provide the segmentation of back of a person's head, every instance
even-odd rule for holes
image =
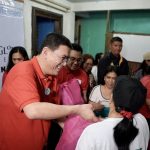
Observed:
[[[145,102],[146,98],[146,90],[140,81],[136,79],[134,79],[128,76],[119,76],[116,81],[116,83],[113,90],[113,99],[116,111],[122,115],[123,117],[122,121],[121,121],[115,126],[114,131],[114,139],[118,148],[118,150],[129,150],[130,144],[135,138],[137,135],[139,131],[133,124],[134,114],[138,113],[139,110]]]
[[[115,41],[120,42],[122,43],[124,41],[119,37],[113,37],[110,42],[110,43],[117,42]]]
[[[81,55],[83,53],[83,49],[82,48],[79,44],[75,43],[72,43],[72,50],[74,50],[80,52],[81,52]]]
[[[46,47],[50,48],[51,50],[55,50],[61,45],[68,46],[66,47],[72,48],[72,46],[69,39],[63,35],[55,33],[49,33],[45,38],[41,46],[41,48],[39,52],[40,53],[41,53],[43,48]]]
[[[9,53],[8,62],[7,69],[6,69],[8,73],[9,71],[14,65],[13,61],[12,60],[12,55],[15,53],[20,53],[24,59],[25,60],[29,60],[29,58],[27,52],[25,48],[21,46],[17,46],[13,47]]]
[[[94,63],[94,65],[98,65],[99,60],[102,58],[103,53],[96,53]]]

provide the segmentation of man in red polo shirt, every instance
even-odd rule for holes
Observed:
[[[83,51],[80,45],[74,43],[73,45],[72,43],[72,49],[71,49],[69,54],[69,58],[67,62],[67,65],[63,67],[62,68],[59,73],[57,77],[60,84],[64,82],[68,81],[74,78],[78,79],[79,83],[81,87],[81,91],[84,99],[86,103],[87,101],[86,94],[88,86],[88,77],[85,71],[80,67],[82,62],[82,53]]]
[[[85,105],[76,105],[72,106],[56,105],[60,103],[57,98],[57,81],[55,77],[58,73],[61,67],[65,65],[71,45],[69,40],[65,36],[54,33],[52,33],[47,35],[46,39],[44,40],[40,54],[28,61],[25,61],[18,64],[11,69],[5,81],[4,85],[0,94],[0,150],[42,150],[47,141],[48,132],[50,127],[50,120],[63,117],[72,114],[78,114],[85,118],[90,120],[97,121],[92,111],[92,106],[87,104]]]

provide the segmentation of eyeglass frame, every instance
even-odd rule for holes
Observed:
[[[69,57],[67,56],[59,56],[58,54],[54,53],[58,58],[60,58],[62,63],[66,63],[68,61]]]
[[[60,58],[62,63],[66,63],[68,61],[69,57],[70,56],[59,56],[59,54],[58,54],[53,51],[53,55],[54,54],[59,58]],[[45,47],[49,49],[51,48],[47,47]]]
[[[83,62],[83,59],[81,58],[69,57],[68,60],[72,62],[76,62],[80,64]]]

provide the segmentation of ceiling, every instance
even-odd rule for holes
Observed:
[[[116,1],[114,0],[67,0],[67,1],[75,3],[76,2],[92,2],[105,1]]]

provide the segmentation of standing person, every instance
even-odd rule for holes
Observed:
[[[67,62],[67,65],[63,67],[60,71],[58,75],[58,80],[60,84],[70,80],[74,78],[78,79],[81,89],[82,94],[85,101],[86,103],[87,101],[87,97],[86,97],[88,85],[89,81],[88,83],[88,77],[86,73],[82,68],[81,70],[82,56],[83,51],[81,46],[77,44],[73,43],[72,46],[72,47],[69,54],[69,58]]]
[[[141,108],[145,101],[146,95],[146,90],[142,84],[137,79],[133,79],[127,76],[119,76],[116,81],[116,83],[113,90],[113,98],[111,102],[110,103],[110,110],[108,118],[103,120],[103,121],[96,123],[93,124],[87,127],[82,133],[78,141],[77,145],[76,150],[147,150],[149,138],[149,131],[147,122],[144,116],[139,113],[138,112],[140,108]]]
[[[51,119],[61,118],[70,114],[76,114],[80,115],[86,119],[98,121],[97,120],[92,111],[92,106],[88,104],[80,105],[74,105],[70,106],[58,105],[60,100],[56,99],[57,95],[57,83],[56,76],[61,68],[61,67],[65,65],[67,60],[69,51],[71,47],[70,41],[64,36],[54,33],[49,33],[46,37],[42,45],[40,54],[34,57],[30,61],[25,61],[14,66],[10,71],[0,94],[0,144],[0,150],[42,150],[47,141],[48,132],[50,128]]]
[[[91,71],[94,76],[94,78],[97,84],[97,79],[98,81],[97,76],[98,72],[97,74],[98,66],[98,64],[101,58],[104,56],[103,53],[97,53],[95,56],[94,65],[95,66],[93,66]]]
[[[25,48],[20,46],[15,46],[17,47],[13,47],[10,52],[9,54],[7,67],[6,70],[3,75],[2,80],[2,84],[3,86],[6,77],[11,68],[18,63],[26,60],[30,60],[29,59],[27,52]]]
[[[118,75],[128,75],[129,73],[129,68],[127,60],[120,55],[121,49],[122,51],[122,46],[123,42],[121,38],[119,37],[113,37],[110,42],[110,53],[102,58],[99,62],[98,67],[98,84],[104,84],[103,80],[105,69],[108,67],[106,66],[112,65],[116,67],[117,69]]]
[[[84,102],[87,102],[87,97],[86,97],[88,86],[88,76],[84,70],[82,68],[81,70],[82,56],[83,50],[81,46],[79,44],[73,43],[69,54],[69,58],[67,62],[67,65],[62,67],[59,72],[57,77],[59,84],[63,84],[62,83],[71,81],[74,78],[78,80],[80,85],[79,87],[81,92],[81,94],[84,100]],[[54,122],[52,124],[52,129],[49,134],[48,147],[50,149],[51,149],[55,150],[61,134],[62,133],[62,129],[59,125]]]

